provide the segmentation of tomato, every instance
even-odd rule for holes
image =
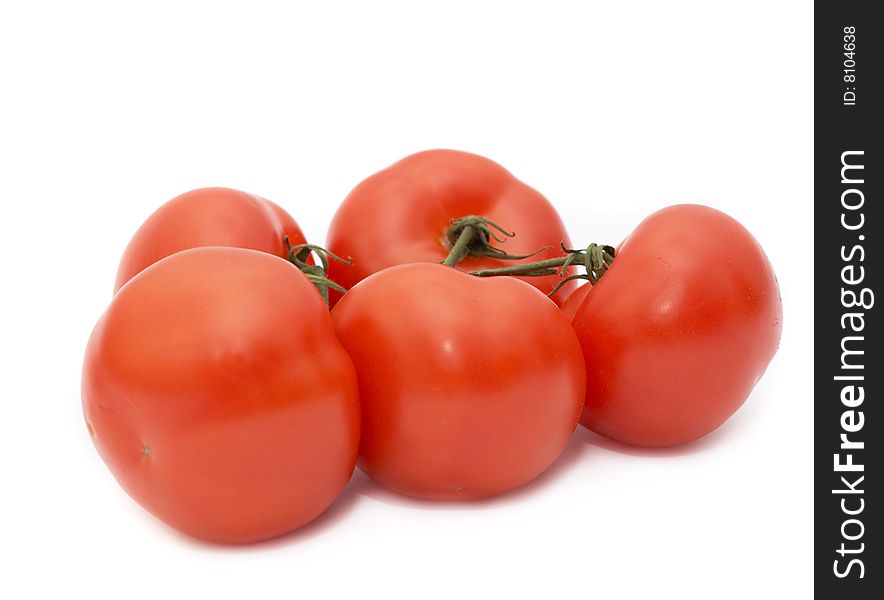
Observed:
[[[577,310],[584,300],[587,293],[591,290],[593,286],[589,284],[583,284],[578,287],[568,294],[561,303],[561,310],[569,320],[573,320]]]
[[[776,352],[781,335],[782,309],[776,277],[760,245],[740,223],[720,211],[697,205],[679,205],[660,210],[644,220],[621,245],[610,268],[592,289],[587,289],[572,322],[583,349],[587,373],[587,397],[582,423],[599,434],[628,443],[643,446],[668,446],[693,441],[718,428],[743,404]]]
[[[495,246],[513,255],[529,254],[545,246],[550,246],[529,260],[539,260],[561,256],[560,244],[569,244],[567,233],[555,209],[540,193],[517,179],[497,163],[474,154],[450,150],[432,150],[411,155],[361,182],[342,203],[332,221],[327,238],[328,250],[340,256],[353,258],[352,265],[333,264],[328,277],[348,289],[372,273],[397,264],[420,262],[440,263],[450,252],[452,244],[445,233],[455,219],[471,215],[483,216],[517,235]],[[498,267],[520,262],[485,256],[470,256],[456,266],[463,271]],[[546,294],[561,280],[557,275],[525,279]],[[553,299],[563,297],[572,286],[566,286]],[[332,293],[333,302],[341,296]]]
[[[190,248],[206,246],[227,246],[253,249],[283,257],[288,254],[282,239],[287,235],[292,246],[305,243],[305,238],[294,219],[276,204],[258,196],[227,188],[202,188],[185,193],[164,204],[149,217],[135,234],[125,251],[118,269],[115,291],[146,267],[173,253]]]
[[[496,495],[524,484],[545,470],[562,452],[576,426],[583,406],[585,376],[581,351],[576,335],[560,310],[538,290],[514,278],[479,279],[446,266],[422,263],[393,267],[374,274],[352,288],[331,311],[337,334],[356,365],[362,405],[361,469],[381,485],[406,495],[432,499],[474,499]]]
[[[121,288],[91,334],[85,357],[82,392],[84,416],[96,448],[123,488],[139,503],[168,524],[191,536],[216,542],[243,543],[274,537],[299,527],[319,515],[339,494],[355,468],[359,431],[358,390],[353,363],[338,342],[326,306],[305,276],[286,260],[253,250],[212,246],[179,252],[150,266]]]

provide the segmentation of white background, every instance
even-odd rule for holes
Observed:
[[[810,597],[812,541],[812,13],[808,2],[542,2],[447,2],[324,3],[293,8],[281,2],[127,3],[4,2],[0,11],[0,210],[2,417],[2,551],[0,595],[6,598],[353,597],[414,598],[526,597],[671,598]],[[190,188],[221,184],[261,194],[288,208],[312,240],[321,242],[337,204],[359,180],[416,150],[455,147],[492,157],[557,204],[575,242],[620,241],[648,212],[685,200],[710,204],[740,219],[765,246],[782,286],[786,327],[778,356],[744,408],[721,430],[695,445],[671,451],[643,451],[612,444],[579,429],[562,459],[539,480],[507,498],[476,504],[436,504],[409,500],[381,490],[359,473],[329,512],[299,533],[253,547],[215,547],[185,539],[151,517],[122,492],[91,446],[80,412],[79,383],[82,354],[90,329],[110,299],[117,260],[133,231],[160,203]]]

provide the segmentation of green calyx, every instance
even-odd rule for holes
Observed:
[[[459,262],[468,257],[492,257],[505,260],[522,260],[550,248],[545,247],[527,255],[513,255],[492,245],[493,242],[503,243],[509,238],[515,237],[515,232],[510,232],[486,217],[471,215],[452,220],[445,234],[445,239],[451,247],[449,254],[441,264],[448,266],[456,266]]]
[[[329,265],[329,259],[335,260],[345,264],[352,264],[352,259],[344,259],[319,246],[311,244],[302,244],[291,246],[288,236],[284,236],[283,241],[287,254],[285,258],[302,272],[319,291],[325,303],[329,305],[328,290],[332,289],[345,294],[347,290],[327,277]],[[318,259],[318,264],[309,264],[307,261],[312,254]]]

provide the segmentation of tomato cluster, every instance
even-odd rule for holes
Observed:
[[[611,438],[640,446],[666,446],[693,441],[717,428],[742,404],[776,352],[781,330],[781,304],[775,275],[760,246],[739,223],[715,209],[693,205],[672,206],[647,217],[619,247],[590,245],[585,251],[571,250],[563,224],[549,201],[492,161],[463,151],[428,151],[411,156],[361,182],[340,206],[328,234],[328,250],[308,244],[294,219],[276,204],[257,196],[223,188],[196,189],[164,204],[137,231],[120,261],[114,297],[90,337],[85,356],[82,393],[85,422],[97,450],[124,489],[145,508],[181,532],[218,543],[244,543],[273,537],[300,527],[324,511],[343,490],[356,465],[380,485],[400,493],[427,499],[477,499],[505,493],[535,478],[559,457],[578,423]]]

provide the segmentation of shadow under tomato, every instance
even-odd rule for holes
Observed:
[[[596,460],[603,454],[599,450],[646,458],[666,458],[684,456],[709,451],[734,439],[749,436],[766,405],[771,399],[773,384],[769,375],[755,390],[745,405],[729,420],[713,432],[691,443],[667,448],[649,448],[634,446],[606,438],[578,425],[568,445],[559,458],[544,472],[529,483],[502,495],[480,500],[442,501],[413,498],[383,488],[357,468],[343,492],[325,512],[302,528],[275,538],[250,544],[226,546],[197,540],[168,527],[170,532],[197,547],[221,552],[242,550],[253,551],[272,550],[305,542],[335,526],[352,512],[363,497],[386,504],[420,510],[455,511],[486,510],[520,501],[542,492],[545,487],[552,484],[568,470],[587,459]]]
[[[579,425],[567,447],[559,457],[549,468],[527,484],[503,494],[489,498],[474,500],[432,500],[409,497],[383,488],[362,472],[358,472],[359,476],[365,479],[367,484],[359,492],[373,500],[396,506],[421,510],[455,511],[485,510],[519,501],[538,493],[557,479],[565,472],[576,464],[586,459],[586,454],[591,453],[588,442],[585,438],[591,433]]]

